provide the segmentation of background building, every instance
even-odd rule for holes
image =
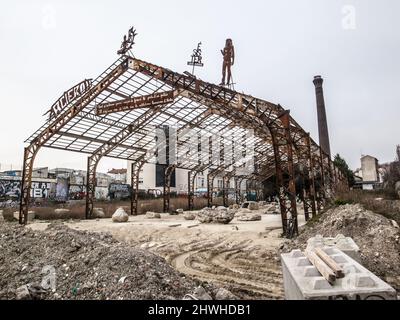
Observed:
[[[361,156],[361,168],[356,169],[354,172],[356,180],[356,184],[355,187],[360,189],[367,190],[371,190],[379,188],[382,186],[382,172],[379,171],[379,165],[378,160],[374,157],[369,155]]]

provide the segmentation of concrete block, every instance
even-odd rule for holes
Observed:
[[[28,211],[28,222],[30,222],[34,220],[35,218],[35,212],[33,211]],[[14,219],[19,220],[19,211],[16,211],[13,213]]]
[[[360,250],[358,246],[352,238],[340,234],[335,237],[323,237],[322,235],[318,235],[309,239],[307,245],[307,249],[313,249],[317,247],[331,247],[336,248],[343,252],[355,260],[361,262],[360,254]]]
[[[332,247],[322,247],[323,250],[343,268],[346,277],[337,280],[332,284],[327,281],[311,263],[300,250],[293,250],[291,253],[281,254],[285,294],[286,300],[397,300],[396,291],[390,286],[339,249]]]

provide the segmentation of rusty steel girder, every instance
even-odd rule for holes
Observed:
[[[33,164],[38,151],[44,144],[56,134],[68,123],[74,118],[91,102],[112,83],[128,69],[128,60],[126,59],[121,62],[118,60],[108,69],[103,74],[97,83],[93,83],[92,87],[81,97],[69,106],[65,106],[64,111],[33,139],[28,147],[25,148],[22,175],[19,220],[20,224],[26,224],[27,222],[30,197],[30,191],[32,178]]]
[[[170,212],[170,194],[171,182],[171,178],[172,174],[176,168],[176,165],[169,165],[165,167],[164,176],[163,196],[163,207],[164,213],[166,213]]]
[[[212,205],[212,193],[213,181],[218,174],[223,174],[223,195],[224,205],[228,205],[227,188],[230,179],[235,178],[235,194],[237,203],[241,198],[240,187],[244,179],[256,189],[258,198],[261,198],[262,182],[275,174],[281,210],[282,226],[285,236],[292,237],[297,233],[297,215],[296,196],[299,192],[296,188],[296,177],[310,182],[298,195],[303,199],[306,218],[316,214],[316,202],[319,210],[323,205],[324,199],[332,196],[336,190],[348,188],[343,174],[334,168],[330,158],[323,154],[319,147],[283,107],[219,86],[214,85],[131,57],[126,57],[108,69],[78,101],[72,105],[30,143],[24,153],[23,184],[21,202],[20,223],[26,222],[29,199],[29,190],[34,158],[40,147],[56,134],[78,140],[80,135],[61,129],[73,118],[81,118],[101,124],[107,133],[102,136],[95,134],[95,130],[87,135],[82,134],[82,139],[97,145],[79,152],[92,153],[88,160],[86,214],[88,218],[92,216],[94,195],[96,184],[96,167],[102,157],[107,156],[125,157],[133,160],[131,181],[132,187],[131,214],[137,213],[139,171],[144,164],[148,162],[154,151],[151,140],[136,146],[136,136],[150,136],[145,126],[153,121],[159,124],[171,123],[163,119],[170,119],[179,122],[179,130],[186,128],[197,128],[197,132],[208,131],[202,121],[211,117],[225,120],[217,124],[229,133],[237,127],[247,132],[251,129],[255,133],[257,148],[255,155],[256,173],[243,177],[235,170],[240,166],[233,160],[228,164],[220,165],[225,162],[220,153],[219,163],[213,159],[211,148],[208,155],[209,163],[200,168],[210,170],[207,179],[209,205]],[[194,183],[198,168],[195,160],[193,156],[183,162],[167,166],[165,170],[164,199],[164,211],[168,212],[170,208],[170,180],[172,172],[178,167],[189,170],[188,177],[188,194],[189,208],[193,208]],[[101,105],[127,114],[96,116],[90,108],[83,109],[103,91],[109,91],[113,99],[104,98]],[[180,98],[194,103],[194,108],[207,108],[204,113],[195,117],[186,116],[191,112],[185,112],[185,106],[181,107]],[[173,102],[157,92],[165,85],[169,91],[177,94]],[[140,73],[139,86],[127,82]],[[174,105],[181,109],[184,116],[170,111]],[[143,114],[136,111],[138,106],[149,108]],[[143,98],[133,96],[141,88],[146,89],[139,92]],[[159,101],[171,102],[171,106],[165,104],[157,105]],[[221,152],[226,146],[222,144],[216,148]],[[115,95],[124,99],[113,102]],[[149,100],[154,100],[156,104],[150,105]]]
[[[282,124],[282,128],[277,126],[270,129],[273,138],[276,172],[276,178],[278,190],[278,196],[280,204],[281,212],[283,234],[290,239],[298,232],[297,211],[295,181],[292,144],[290,129],[289,111],[285,111],[279,118]],[[286,157],[283,156],[285,153]]]
[[[142,169],[146,162],[144,161],[144,157],[142,157],[142,158],[136,161],[131,164],[131,190],[132,188],[131,195],[131,215],[137,215],[138,213],[138,201],[139,187],[140,173]]]

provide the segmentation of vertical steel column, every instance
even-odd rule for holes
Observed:
[[[228,190],[230,181],[230,177],[228,175],[224,175],[223,178],[223,194],[222,192],[223,200],[223,205],[224,207],[228,207],[229,206],[228,195]]]
[[[208,207],[211,207],[213,204],[213,188],[214,184],[215,176],[213,173],[209,173],[207,176],[207,197]]]
[[[279,117],[282,123],[282,128],[275,128],[275,130],[271,130],[271,134],[273,139],[274,154],[275,162],[277,187],[279,191],[278,194],[281,211],[283,234],[290,239],[294,234],[298,234],[297,212],[295,183],[294,174],[293,156],[292,143],[290,133],[290,124],[289,111],[287,111]],[[287,181],[289,182],[285,183],[284,176],[284,170],[286,166]],[[290,206],[287,206],[286,197],[288,197],[290,202]],[[280,147],[285,147],[283,152],[280,151]],[[287,159],[285,162],[284,155],[286,155]]]
[[[164,213],[166,213],[170,212],[170,196],[171,180],[171,176],[176,166],[174,165],[170,165],[165,168],[164,175],[163,197],[163,205]]]
[[[131,166],[131,186],[132,190],[131,197],[131,215],[137,215],[138,213],[138,203],[139,185],[140,173],[145,163],[146,162],[142,161],[138,160],[138,161],[132,163]]]
[[[241,186],[243,179],[244,178],[236,177],[235,178],[235,198],[236,204],[238,204],[239,205],[241,201]]]
[[[93,155],[89,157],[88,156],[87,169],[86,194],[86,203],[85,218],[90,220],[93,216],[93,210],[95,194],[95,189],[97,184],[96,175],[96,171],[99,160],[100,162],[101,156]]]
[[[188,174],[188,205],[189,211],[195,210],[194,209],[194,189],[195,179],[198,173],[198,171],[189,171]]]
[[[29,146],[24,148],[24,155],[22,176],[21,185],[20,205],[19,214],[19,224],[27,224],[30,198],[31,185],[31,181],[33,169],[34,160],[39,149],[39,146],[33,143]]]

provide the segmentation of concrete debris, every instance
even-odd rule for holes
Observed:
[[[196,214],[192,212],[185,212],[183,216],[185,220],[195,220],[196,216]]]
[[[146,213],[146,218],[151,219],[159,219],[161,218],[161,214],[159,213],[149,211],[147,212]]]
[[[259,210],[259,204],[257,202],[251,201],[247,201],[242,204],[242,208],[246,208],[250,210]]]
[[[15,293],[17,301],[18,300],[27,300],[31,299],[30,293],[27,285],[24,285],[17,288]]]
[[[232,293],[224,288],[220,288],[217,292],[215,296],[215,300],[238,300],[238,297],[236,296]]]
[[[238,210],[240,207],[238,204],[232,204],[234,205],[230,205],[229,208],[230,209]]]
[[[112,216],[112,221],[118,223],[124,223],[128,221],[129,220],[129,216],[128,215],[122,207],[119,207]]]
[[[0,227],[0,243],[1,247],[0,262],[0,300],[7,299],[22,299],[105,300],[135,299],[142,300],[158,300],[181,299],[187,292],[195,292],[196,287],[201,285],[208,290],[209,286],[182,274],[176,271],[162,258],[148,251],[124,245],[113,239],[111,234],[73,230],[60,223],[51,223],[45,231],[34,231],[28,228],[12,223],[2,223]],[[44,276],[52,276],[47,272],[43,273],[43,267],[50,264],[56,278],[55,287],[45,290],[41,285]],[[203,298],[210,298],[204,291],[199,296]],[[24,241],[15,241],[22,238]],[[213,286],[210,290],[217,289]],[[21,272],[24,266],[25,270]]]
[[[0,210],[0,223],[4,222],[5,221],[4,218],[3,214],[3,210]]]
[[[237,220],[240,221],[261,221],[262,217],[261,218],[261,214],[255,213],[239,213],[239,215],[237,215]]]
[[[184,210],[182,209],[177,209],[176,212],[178,214],[183,214],[184,212]]]
[[[70,211],[70,209],[60,208],[57,209],[56,210],[55,208],[54,213],[60,215],[64,214],[68,214]]]
[[[224,207],[219,207],[215,209],[209,208],[205,208],[199,212],[197,214],[197,220],[201,222],[202,223],[214,223],[227,224],[231,222],[234,218],[235,216],[236,210],[229,209]]]
[[[28,211],[28,222],[32,222],[35,218],[35,212],[33,211]],[[19,211],[15,211],[13,214],[15,220],[19,220]]]
[[[212,297],[208,294],[204,288],[205,287],[199,286],[194,291],[193,296],[196,297],[197,300],[212,300]]]
[[[94,208],[93,211],[93,217],[96,218],[100,218],[98,219],[105,218],[105,216],[104,209],[102,208]]]

